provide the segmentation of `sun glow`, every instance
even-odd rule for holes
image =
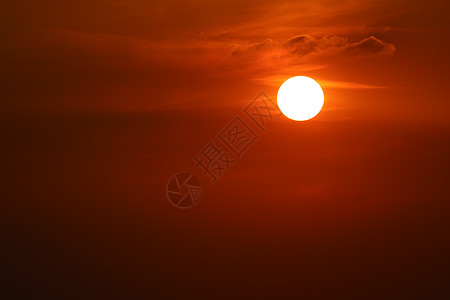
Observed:
[[[284,115],[292,120],[301,121],[309,120],[317,115],[322,109],[324,102],[324,96],[321,86],[314,80],[305,76],[295,76],[285,81],[280,87],[277,96],[277,101],[279,108]]]

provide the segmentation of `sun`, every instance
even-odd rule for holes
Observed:
[[[293,120],[300,121],[308,120],[316,116],[322,109],[324,102],[324,95],[321,87],[314,79],[304,76],[295,76],[285,81],[280,87],[278,91],[277,98],[278,107],[285,116]]]

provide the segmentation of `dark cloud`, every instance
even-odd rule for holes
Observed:
[[[373,36],[367,38],[355,43],[348,45],[345,50],[348,53],[356,55],[372,55],[376,54],[391,55],[397,50],[394,45],[384,42],[378,39]]]
[[[309,54],[322,52],[327,50],[331,48],[338,48],[345,47],[348,43],[346,38],[336,36],[328,37],[323,37],[319,39],[313,37],[308,35],[298,35],[282,42],[281,43],[282,48],[286,49],[289,54],[304,56]]]
[[[232,54],[236,55],[255,54],[272,54],[281,58],[292,57],[303,57],[315,54],[321,54],[325,55],[329,54],[338,55],[366,56],[381,55],[392,55],[396,49],[394,45],[382,41],[372,36],[357,42],[349,42],[346,37],[336,36],[316,38],[306,34],[298,35],[283,41],[276,41],[269,39],[244,46],[234,44],[230,47]]]
[[[290,52],[289,53],[302,56],[311,53],[318,51],[320,40],[318,40],[308,35],[299,35],[286,40],[281,43],[281,47],[288,50]]]

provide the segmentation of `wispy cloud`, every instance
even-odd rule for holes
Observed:
[[[352,82],[334,81],[329,80],[325,80],[323,81],[319,81],[319,83],[322,87],[329,88],[353,89],[383,89],[388,88],[387,86],[383,86],[366,84]]]

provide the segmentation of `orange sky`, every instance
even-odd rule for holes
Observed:
[[[36,296],[65,295],[70,290],[97,295],[125,295],[137,298],[224,298],[293,298],[330,299],[404,298],[439,299],[445,289],[443,272],[448,263],[449,202],[450,105],[448,100],[450,37],[450,12],[448,0],[414,1],[311,1],[174,1],[45,1],[13,1],[1,4],[1,81],[4,191],[7,214],[8,269],[13,291]],[[213,185],[191,159],[262,90],[275,100],[279,85],[290,76],[308,75],[323,85],[325,105],[320,115],[307,122],[295,122],[283,117],[271,123],[266,133]],[[172,175],[183,170],[196,173],[206,189],[197,207],[181,211],[168,204],[164,188]]]

